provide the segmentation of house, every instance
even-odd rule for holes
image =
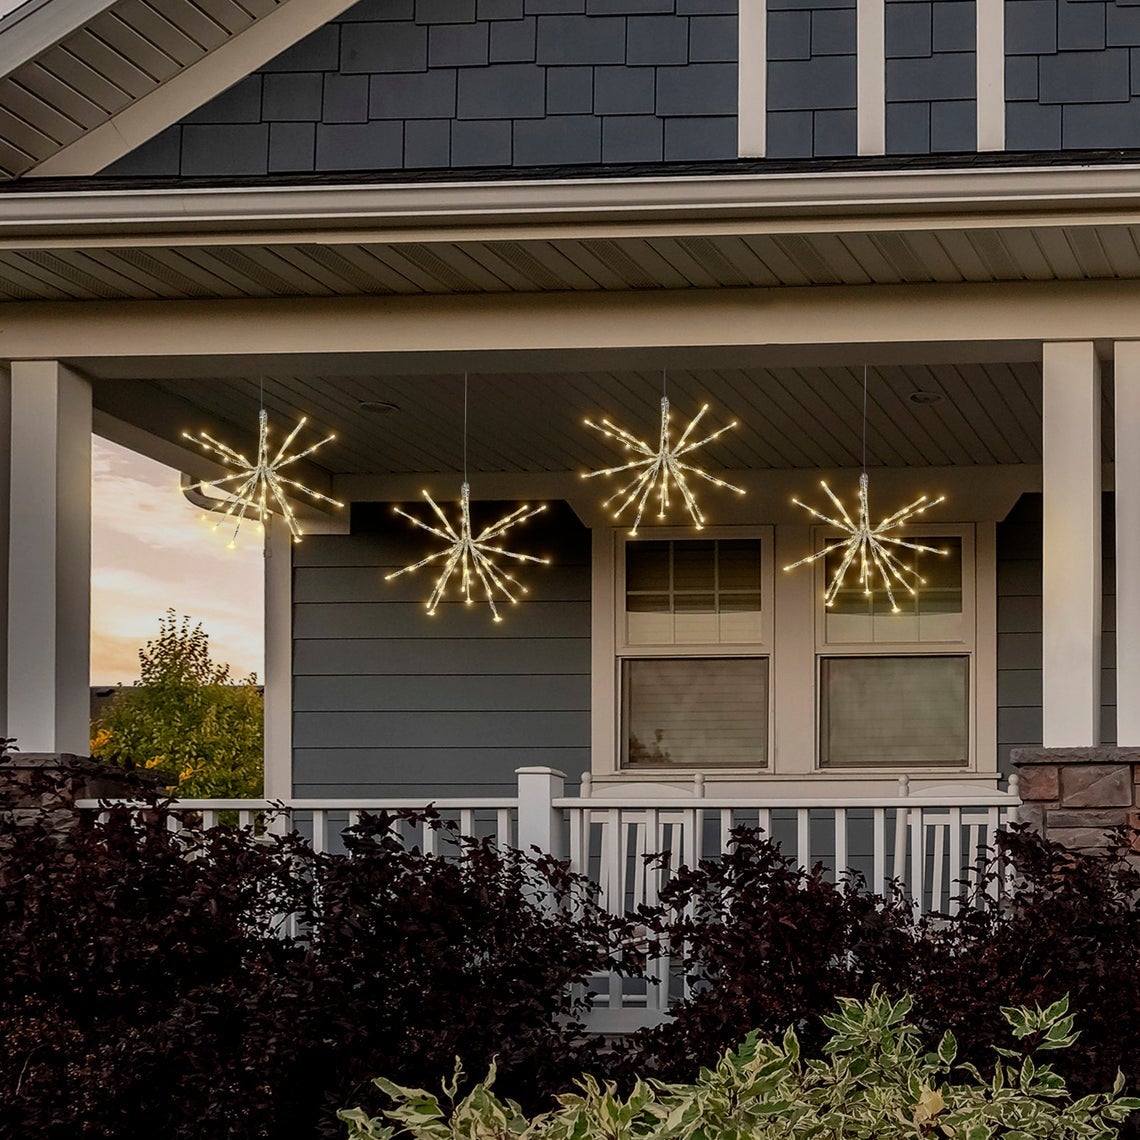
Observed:
[[[555,842],[550,808],[566,791],[556,776],[516,769],[554,768],[599,803],[637,805],[644,846],[702,797],[725,829],[737,804],[815,844],[816,808],[829,810],[825,848],[838,865],[848,842],[846,805],[865,810],[880,878],[892,833],[897,869],[911,825],[898,800],[941,805],[949,863],[979,837],[956,812],[976,807],[991,822],[1013,805],[1011,750],[1023,749],[1025,813],[1079,845],[1131,811],[1140,727],[1140,19],[1123,0],[174,0],[28,0],[0,19],[0,343],[10,464],[4,464],[6,732],[33,753],[85,752],[88,720],[89,444],[91,430],[209,480],[222,470],[183,436],[202,430],[240,450],[253,448],[261,406],[277,434],[310,417],[296,445],[338,438],[290,468],[301,483],[347,504],[341,512],[296,496],[308,534],[296,545],[279,519],[267,533],[267,796],[310,805],[434,800],[516,807],[533,792],[549,810],[519,837]],[[493,622],[488,605],[447,598],[427,617],[432,572],[387,577],[441,549],[440,539],[392,510],[434,522],[425,488],[455,525],[466,470],[476,531],[525,503],[549,507],[504,537],[508,549],[552,561],[517,570],[530,592]],[[620,465],[625,453],[584,418],[655,440],[665,391],[678,433],[707,401],[707,433],[737,423],[689,457],[744,494],[691,477],[707,526],[697,532],[678,492],[663,523],[650,506],[636,536],[602,504],[622,483],[582,473]],[[880,582],[868,598],[850,573],[831,608],[823,600],[841,555],[783,571],[845,535],[792,501],[836,517],[821,479],[852,512],[864,462],[874,523],[926,495],[934,503],[902,533],[943,553],[900,551],[928,582],[893,611]],[[944,858],[918,848],[913,873],[941,873]]]

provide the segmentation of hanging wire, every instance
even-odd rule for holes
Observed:
[[[468,423],[468,373],[465,369],[464,378],[464,402],[463,406],[464,410],[463,423],[463,479],[464,483],[468,482],[468,461],[467,457]]]
[[[667,398],[667,369],[663,368],[662,371],[662,396]]]
[[[863,371],[863,402],[862,425],[862,468],[865,474],[867,463],[866,459],[867,437],[867,412],[868,390],[868,366],[865,361]]]

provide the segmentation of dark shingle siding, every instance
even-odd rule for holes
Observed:
[[[107,174],[209,176],[439,168],[726,160],[736,158],[737,0],[364,0],[177,125],[156,144],[144,148],[107,170]]]
[[[887,0],[885,11],[886,96],[886,153],[900,155],[967,152],[976,149],[976,9],[974,0]]]
[[[767,98],[768,156],[776,158],[854,155],[857,149],[856,110],[856,10],[854,0],[769,0]]]

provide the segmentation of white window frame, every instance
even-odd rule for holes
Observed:
[[[962,638],[937,641],[854,641],[828,642],[826,632],[826,608],[822,599],[827,586],[826,559],[819,559],[815,565],[815,736],[814,771],[827,775],[858,773],[870,776],[906,773],[927,774],[973,772],[979,771],[979,688],[978,571],[976,526],[971,523],[909,524],[899,536],[914,541],[940,537],[957,537],[962,543]],[[853,657],[949,656],[968,658],[968,703],[967,762],[963,765],[925,765],[915,760],[886,765],[850,767],[827,767],[822,764],[823,672],[824,658]],[[813,527],[812,549],[843,536],[832,527]]]
[[[751,776],[771,772],[774,742],[773,729],[774,616],[775,580],[773,527],[760,525],[704,527],[699,533],[685,527],[656,527],[643,529],[635,538],[620,530],[595,531],[595,549],[594,602],[598,616],[594,623],[593,670],[594,735],[592,764],[595,775],[620,774],[628,778],[694,775],[698,772]],[[685,765],[622,767],[622,665],[625,660],[650,659],[706,658],[766,658],[768,662],[766,764],[689,766]],[[759,540],[761,544],[761,641],[743,643],[702,643],[629,645],[625,627],[626,551],[628,544],[644,541],[684,541],[735,540]]]

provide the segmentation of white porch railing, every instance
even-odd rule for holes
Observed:
[[[612,786],[598,796],[586,776],[578,796],[565,796],[564,776],[550,768],[519,769],[517,797],[435,800],[432,806],[464,835],[493,838],[500,845],[542,850],[570,860],[571,868],[598,883],[601,904],[618,913],[656,903],[671,870],[648,863],[645,856],[668,852],[672,869],[725,852],[734,826],[758,827],[802,867],[820,864],[833,881],[857,874],[878,894],[898,880],[917,912],[954,911],[961,903],[997,889],[987,861],[999,827],[1015,819],[1019,802],[1015,775],[1008,791],[973,789],[962,794],[912,795],[904,777],[895,797],[853,797],[834,794],[817,797],[778,798],[758,793],[748,797],[707,796],[703,778],[696,776],[690,790],[640,785],[641,795]],[[361,813],[425,808],[423,801],[400,799],[296,799],[283,805],[253,800],[180,800],[171,805],[167,819],[172,829],[209,827],[227,821],[279,831],[295,828],[319,851],[343,851],[342,831],[358,822]],[[591,980],[596,996],[590,1026],[598,1032],[623,1032],[660,1021],[685,984],[666,958],[656,964],[656,985],[609,975]],[[447,834],[409,823],[405,839],[436,854]],[[106,803],[82,800],[80,809],[104,810]]]

